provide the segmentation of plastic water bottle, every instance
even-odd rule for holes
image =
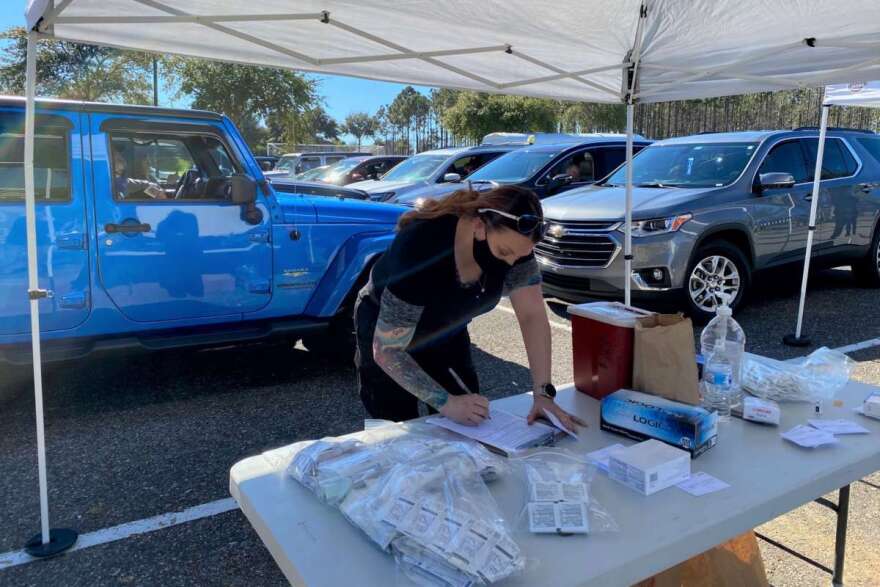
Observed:
[[[716,307],[716,316],[706,325],[701,334],[701,352],[708,364],[709,356],[715,353],[717,344],[722,343],[722,352],[732,366],[732,383],[734,394],[732,406],[738,405],[742,400],[741,381],[741,371],[746,339],[744,331],[732,316],[732,310],[729,305],[730,296],[726,294],[719,294],[720,303]]]
[[[727,353],[723,341],[718,341],[713,350],[708,356],[703,369],[703,377],[701,385],[702,403],[703,407],[710,412],[715,411],[721,420],[729,419],[736,395],[733,379],[734,366]]]

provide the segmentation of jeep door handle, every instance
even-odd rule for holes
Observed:
[[[862,183],[857,185],[861,192],[868,193],[869,193],[879,184],[864,183]]]
[[[104,230],[109,234],[116,233],[128,234],[141,233],[146,233],[151,231],[151,225],[146,223],[118,224],[109,223],[110,224],[105,224]]]

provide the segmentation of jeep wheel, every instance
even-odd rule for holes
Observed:
[[[748,262],[740,250],[735,246],[725,241],[719,241],[701,246],[694,256],[686,277],[685,286],[685,297],[691,315],[697,323],[702,323],[714,317],[716,305],[720,302],[719,293],[725,293],[732,297],[731,307],[735,309],[743,302],[749,286],[751,278]]]
[[[303,346],[310,352],[340,359],[349,358],[353,360],[356,343],[351,314],[343,313],[329,324],[326,330],[313,334],[306,335],[302,339]]]
[[[860,284],[867,287],[880,287],[880,226],[877,227],[873,238],[869,252],[863,260],[857,263],[853,264],[852,268],[855,277]]]

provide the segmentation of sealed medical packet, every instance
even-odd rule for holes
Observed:
[[[686,480],[690,477],[690,456],[687,452],[656,440],[651,439],[617,451],[610,456],[609,477],[645,495],[650,495]]]

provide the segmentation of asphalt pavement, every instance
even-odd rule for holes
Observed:
[[[321,356],[283,345],[252,345],[214,350],[98,354],[76,361],[49,365],[44,369],[49,488],[53,526],[74,528],[86,533],[227,498],[229,467],[242,458],[298,440],[346,433],[361,428],[365,415],[356,391],[354,370],[349,360]],[[255,533],[238,510],[70,553],[52,560],[34,562],[0,570],[0,585],[225,585],[285,585],[285,580]],[[15,551],[39,529],[34,404],[30,368],[1,365],[0,370],[0,493],[4,496],[0,519],[0,554]],[[812,279],[804,329],[820,344],[835,348],[880,337],[880,321],[877,317],[879,291],[859,288],[845,269],[819,273]],[[529,389],[527,362],[514,316],[501,309],[476,320],[471,327],[475,359],[484,393],[494,399]],[[805,351],[782,346],[781,337],[794,329],[799,276],[780,274],[764,283],[738,318],[748,335],[747,351],[788,359]],[[847,586],[880,586],[880,473],[853,486],[847,566]],[[760,531],[829,566],[833,563],[834,520],[831,512],[813,503],[762,526]],[[774,547],[761,543],[772,584],[780,586],[830,585],[830,577]],[[554,379],[561,383],[572,380],[571,344],[563,305],[549,302],[551,320],[561,326],[553,329]],[[880,345],[850,354],[858,362],[855,379],[880,385]]]

